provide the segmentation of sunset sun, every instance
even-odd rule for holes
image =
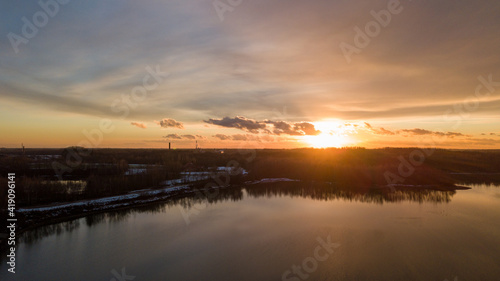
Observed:
[[[316,136],[307,136],[305,137],[305,141],[311,146],[315,148],[339,147],[348,146],[350,143],[349,137],[342,135],[326,133],[322,133]]]
[[[342,123],[335,121],[327,121],[323,122],[315,122],[315,126],[322,132],[317,135],[305,136],[304,141],[309,145],[315,148],[340,147],[353,145],[354,141],[348,135],[352,130],[348,127],[342,126]]]

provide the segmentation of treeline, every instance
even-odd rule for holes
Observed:
[[[158,165],[164,166],[172,177],[183,171],[186,165],[190,164],[197,169],[203,169],[207,167],[226,166],[228,162],[235,161],[244,167],[256,152],[233,150],[226,150],[222,153],[218,150],[206,150],[202,151],[194,150],[139,149],[94,149],[87,152],[77,147],[69,147],[65,149],[55,150],[27,149],[25,157],[16,149],[7,149],[1,150],[6,154],[0,154],[0,173],[12,172],[21,175],[35,176],[50,175],[56,177],[55,168],[68,167],[70,171],[64,173],[64,177],[82,177],[97,174],[106,175],[119,174],[121,167],[131,164]],[[51,155],[55,158],[39,158],[45,155]],[[78,160],[77,165],[72,165],[76,159]]]
[[[368,188],[387,185],[389,183],[394,183],[418,185],[430,185],[451,186],[456,182],[445,172],[425,164],[413,167],[410,175],[399,176],[399,161],[393,154],[383,150],[345,150],[308,150],[285,153],[277,152],[270,152],[259,155],[258,159],[254,162],[250,171],[250,179],[281,177],[309,181],[326,181],[342,186],[352,186],[356,188]],[[403,179],[403,181],[396,181],[396,179]]]
[[[450,150],[438,149],[427,155],[422,159],[415,158],[415,151],[423,153],[421,149],[411,148],[364,149],[360,148],[326,149],[305,149],[281,150],[275,149],[253,150],[204,150],[120,149],[95,149],[88,155],[81,155],[82,163],[64,175],[64,179],[83,180],[87,186],[80,192],[67,192],[78,188],[69,186],[73,183],[53,181],[57,177],[51,165],[55,161],[63,162],[71,153],[71,148],[66,149],[45,151],[41,150],[27,150],[25,156],[17,152],[0,155],[0,187],[2,206],[6,206],[6,174],[16,172],[18,200],[20,205],[31,205],[62,202],[122,194],[135,190],[158,186],[161,181],[181,178],[181,172],[198,171],[206,171],[212,167],[231,165],[237,165],[247,170],[249,174],[245,180],[282,177],[301,180],[330,182],[337,185],[368,188],[385,185],[396,178],[403,179],[394,183],[413,185],[431,185],[450,186],[457,183],[469,182],[474,183],[500,183],[500,150]],[[126,175],[131,163],[148,165],[145,173]],[[58,158],[35,157],[49,152],[60,153]],[[407,166],[414,160],[421,160],[422,164]],[[240,178],[231,180],[232,185],[244,180]],[[412,154],[415,159],[410,161]]]
[[[302,180],[327,181],[343,185],[352,185],[369,187],[391,183],[414,185],[440,185],[444,186],[467,182],[476,183],[500,183],[500,150],[449,150],[439,149],[427,151],[417,148],[354,149],[307,149],[285,150],[265,150],[259,151],[256,158],[249,167],[251,179],[256,179],[274,177],[283,177]]]
[[[162,181],[166,179],[167,175],[166,170],[157,168],[158,169],[151,169],[144,173],[133,175],[92,175],[83,180],[77,181],[61,181],[49,180],[39,177],[18,177],[16,180],[16,202],[19,207],[26,206],[40,205],[59,202],[67,202],[124,194],[134,190],[155,187]],[[2,206],[5,206],[6,195],[2,197]],[[0,177],[0,184],[6,182],[5,178]],[[7,186],[6,184],[1,187],[2,193],[5,193],[3,186]]]
[[[87,180],[87,186],[82,196],[87,199],[124,194],[131,191],[153,187],[157,187],[160,182],[167,179],[167,170],[164,168],[154,168],[152,169],[148,169],[146,173],[142,173],[133,175],[124,175],[102,176],[92,175]]]

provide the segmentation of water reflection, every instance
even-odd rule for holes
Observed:
[[[28,245],[32,244],[45,237],[53,235],[59,235],[65,232],[70,232],[77,229],[81,224],[85,224],[89,228],[104,222],[109,223],[117,223],[125,220],[135,213],[147,213],[152,214],[165,212],[168,206],[172,206],[176,204],[175,201],[165,203],[142,206],[135,208],[123,209],[101,213],[93,214],[80,219],[73,220],[54,224],[41,226],[23,233],[19,239],[21,243]]]
[[[70,221],[38,227],[32,230],[25,232],[19,239],[21,243],[24,243],[29,246],[30,245],[45,237],[53,235],[59,235],[65,232],[70,232],[76,229],[80,226],[80,220],[73,220]]]
[[[306,184],[298,182],[282,182],[278,183],[254,185],[246,188],[248,195],[255,197],[287,196],[294,197],[308,198],[316,200],[339,200],[381,204],[395,202],[401,202],[406,201],[422,203],[426,202],[443,203],[448,203],[457,192],[453,191],[419,190],[411,190],[411,189],[391,191],[387,189],[373,188],[366,188],[360,189],[344,187],[340,187],[326,183],[312,183]]]
[[[143,280],[280,280],[284,271],[302,262],[313,254],[320,237],[342,245],[325,261],[320,264],[307,280],[453,280],[455,275],[461,280],[494,280],[500,273],[500,258],[499,227],[500,211],[497,196],[500,189],[484,186],[457,192],[431,191],[400,191],[393,193],[377,189],[356,190],[315,183],[291,183],[262,184],[221,189],[214,193],[186,198],[176,198],[167,202],[97,214],[68,222],[38,228],[26,233],[18,248],[18,271],[13,278],[6,279],[6,262],[0,265],[0,280],[109,280],[114,277],[110,272],[126,267],[127,273]],[[181,214],[182,206],[200,210],[187,226]],[[208,202],[202,210],[197,204]]]
[[[202,203],[215,204],[229,201],[234,202],[243,200],[246,195],[253,198],[294,197],[325,201],[337,200],[377,204],[405,202],[413,202],[422,203],[426,202],[439,203],[448,203],[456,193],[455,191],[415,190],[400,190],[392,192],[375,188],[369,189],[355,189],[343,188],[326,183],[281,182],[240,186],[207,191],[202,190],[191,196],[182,198],[175,198],[161,203],[89,215],[81,219],[40,227],[26,232],[20,237],[20,241],[29,245],[47,236],[60,234],[64,231],[71,231],[79,227],[81,223],[89,227],[105,222],[113,223],[125,220],[132,214],[145,213],[164,213],[168,208],[179,206],[185,209],[191,208],[195,205]]]

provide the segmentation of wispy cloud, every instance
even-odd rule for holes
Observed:
[[[166,139],[175,139],[179,140],[182,139],[182,136],[181,136],[177,134],[170,134],[163,137]]]
[[[212,137],[214,137],[224,141],[225,140],[231,140],[232,138],[231,136],[223,134],[217,134]]]
[[[266,142],[274,142],[275,140],[273,137],[266,135],[261,136],[249,134],[239,134],[229,135],[221,134],[217,134],[213,136],[213,137],[218,139],[222,141],[245,141]]]
[[[405,129],[398,131],[402,134],[407,134],[411,136],[414,135],[433,135],[437,136],[453,138],[456,137],[471,137],[470,135],[466,135],[462,133],[456,132],[443,132],[431,131],[423,129],[416,128],[414,129]]]
[[[131,125],[135,126],[139,128],[146,129],[147,127],[148,126],[143,123],[135,122],[131,122]]]
[[[467,135],[459,132],[445,132],[433,131],[419,128],[407,129],[403,129],[391,131],[381,127],[377,128],[373,127],[370,123],[365,122],[365,128],[370,132],[374,134],[381,135],[391,135],[414,136],[433,135],[435,136],[452,138],[457,137],[471,137],[471,135]]]
[[[6,35],[10,32],[22,34],[23,17],[29,17],[40,8],[37,1],[3,1],[0,5],[0,97],[5,108],[19,108],[8,113],[6,120],[20,120],[34,113],[47,119],[70,115],[86,120],[105,117],[118,121],[120,115],[110,107],[117,98],[125,105],[131,101],[123,100],[123,95],[130,95],[136,85],[142,85],[145,65],[157,65],[172,74],[139,105],[133,108],[125,124],[138,120],[152,120],[165,116],[176,122],[164,121],[163,128],[184,128],[184,124],[210,124],[254,134],[276,136],[318,135],[319,131],[312,123],[327,118],[363,122],[418,120],[422,117],[434,118],[437,126],[425,129],[434,130],[447,121],[442,119],[443,114],[475,93],[479,75],[493,74],[493,81],[499,81],[500,50],[500,2],[488,0],[468,1],[407,1],[402,16],[395,17],[382,34],[348,64],[339,48],[341,41],[351,42],[355,33],[354,28],[373,20],[370,11],[385,8],[388,1],[278,0],[274,1],[258,0],[247,1],[221,23],[210,2],[200,1],[111,0],[101,1],[70,2],[27,44],[20,45],[16,55]],[[471,118],[500,119],[500,87],[496,93],[482,99]],[[384,127],[375,126],[370,132],[379,136],[413,135],[417,132],[398,132],[384,123]],[[288,107],[289,118],[276,118],[275,109]],[[471,124],[462,126],[459,133],[466,135],[476,129]],[[490,124],[483,124],[487,133],[498,129]],[[441,132],[449,137],[462,138],[463,136]],[[61,123],[50,123],[51,128],[58,129]]]
[[[167,118],[160,121],[155,121],[155,123],[159,125],[163,128],[173,128],[184,129],[184,124],[173,119]]]
[[[184,140],[201,140],[206,139],[206,137],[199,135],[190,135],[188,134],[184,135],[174,134],[170,134],[163,137],[163,138],[167,139]]]
[[[306,4],[298,0],[252,1],[239,8],[238,15],[222,25],[211,6],[201,2],[145,1],[139,3],[134,1],[88,2],[79,6],[68,4],[59,12],[57,21],[51,21],[43,30],[43,35],[23,46],[18,56],[12,51],[6,36],[2,36],[0,43],[5,51],[0,56],[3,63],[0,73],[1,84],[9,91],[1,90],[0,95],[10,102],[29,104],[53,111],[67,111],[99,116],[112,114],[109,109],[110,101],[133,88],[141,79],[140,74],[146,64],[160,63],[173,74],[141,107],[134,109],[135,118],[149,118],[166,111],[175,113],[173,118],[192,121],[202,119],[203,113],[218,116],[249,115],[257,110],[271,118],[273,109],[281,107],[284,95],[291,110],[305,120],[326,115],[349,119],[392,118],[442,114],[443,110],[472,94],[478,74],[493,73],[498,77],[499,18],[500,4],[493,1],[479,0],[471,4],[466,1],[413,2],[404,8],[404,16],[392,20],[397,22],[384,31],[384,38],[371,45],[348,66],[337,44],[352,39],[354,27],[372,20],[368,11],[380,9],[387,1],[356,2],[319,0]],[[24,8],[8,3],[2,5],[0,20],[0,33],[21,32],[22,18],[38,7],[36,2],[22,4]],[[483,102],[477,113],[490,115],[497,113],[498,101]],[[443,20],[452,13],[455,24]],[[30,96],[47,96],[34,103]],[[120,17],[114,12],[120,9]]]
[[[382,127],[378,128],[371,127],[373,126],[365,121],[365,126],[368,130],[374,134],[385,135],[395,135],[396,133],[386,129]]]

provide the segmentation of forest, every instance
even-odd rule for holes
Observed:
[[[70,147],[63,149],[28,149],[24,152],[19,149],[1,149],[0,154],[0,184],[3,202],[7,198],[7,173],[16,173],[16,194],[18,206],[31,206],[96,198],[123,194],[136,190],[161,187],[162,182],[179,179],[186,175],[199,172],[214,173],[218,167],[231,167],[236,171],[247,171],[244,176],[241,172],[231,173],[229,185],[238,185],[246,181],[253,181],[265,178],[286,178],[312,182],[327,182],[344,188],[365,189],[393,186],[404,186],[427,187],[433,189],[452,189],[463,183],[500,183],[500,150],[458,150],[407,148],[366,149],[358,147],[324,149],[258,150],[196,150],[136,149],[94,149],[89,153],[80,148]]]

